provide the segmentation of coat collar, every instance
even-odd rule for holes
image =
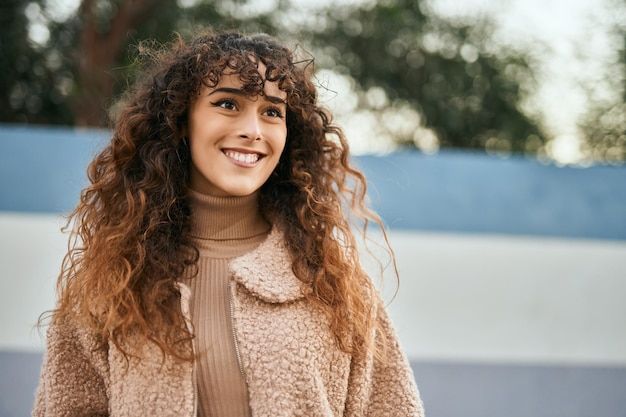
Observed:
[[[232,261],[229,266],[230,271],[234,281],[242,285],[252,294],[265,302],[274,303],[284,303],[303,298],[311,288],[298,279],[292,271],[292,259],[285,242],[284,234],[278,227],[274,226],[267,238],[261,245],[254,250]]]

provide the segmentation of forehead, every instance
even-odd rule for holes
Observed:
[[[241,90],[246,94],[251,96],[262,95],[277,97],[283,99],[287,99],[287,93],[281,89],[278,81],[267,81],[266,76],[266,67],[263,63],[250,60],[257,68],[249,67],[240,71],[233,71],[229,72],[228,69],[222,73],[217,84],[204,87],[210,91],[226,87]],[[261,84],[264,88],[261,90]]]
[[[225,87],[233,88],[245,91],[247,90],[245,81],[241,79],[240,74],[224,74],[216,85],[207,89],[212,90]],[[259,90],[258,92],[260,94],[277,97],[284,99],[287,99],[287,93],[280,89],[278,81],[266,81],[264,76],[263,88],[262,94]],[[251,96],[257,94],[257,92],[251,92]]]

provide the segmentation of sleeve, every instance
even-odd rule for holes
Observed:
[[[99,346],[94,337],[66,320],[54,320],[47,332],[47,347],[36,395],[32,417],[82,416],[108,416],[108,409],[107,381],[108,377],[107,353]]]
[[[353,359],[349,385],[349,397],[346,407],[347,415],[353,417],[359,416],[368,417],[424,417],[423,407],[412,370],[385,309],[380,301],[377,313],[378,332],[375,336],[377,343],[383,340],[387,341],[383,360],[377,358],[370,352],[363,358]]]

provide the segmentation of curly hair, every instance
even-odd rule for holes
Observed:
[[[147,340],[156,343],[164,353],[191,360],[188,341],[194,336],[184,325],[177,282],[182,279],[187,268],[197,268],[198,252],[190,238],[189,173],[190,151],[184,135],[189,109],[203,86],[215,87],[225,73],[238,74],[246,94],[255,95],[262,93],[265,80],[276,83],[287,95],[287,134],[286,145],[276,170],[260,190],[260,207],[264,215],[284,232],[287,245],[293,256],[292,268],[297,278],[311,285],[312,291],[306,296],[328,315],[332,331],[339,347],[352,354],[362,354],[374,348],[370,336],[375,326],[372,314],[378,302],[373,286],[360,265],[354,236],[344,210],[349,207],[361,220],[364,230],[370,220],[381,222],[365,206],[366,182],[364,176],[350,165],[348,145],[341,129],[333,124],[330,113],[318,105],[312,59],[297,60],[295,52],[266,35],[245,36],[235,32],[215,33],[207,31],[188,43],[180,35],[166,48],[155,50],[150,46],[140,45],[140,55],[149,58],[137,81],[122,102],[110,143],[94,158],[88,169],[90,184],[81,194],[79,204],[70,215],[68,225],[72,225],[70,248],[65,257],[58,283],[59,302],[52,318],[69,315],[81,321],[98,335],[103,343],[112,342],[126,354]],[[258,61],[266,66],[266,74],[259,74]]]

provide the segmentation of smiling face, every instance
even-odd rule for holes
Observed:
[[[287,133],[286,118],[286,93],[279,89],[277,82],[266,82],[262,94],[255,96],[246,95],[242,90],[243,85],[236,74],[222,76],[218,84],[212,88],[203,87],[197,100],[192,103],[189,111],[188,134],[191,157],[190,186],[195,191],[215,196],[245,196],[257,191],[267,180],[277,165],[285,145]],[[265,74],[264,65],[259,65],[259,73]]]

